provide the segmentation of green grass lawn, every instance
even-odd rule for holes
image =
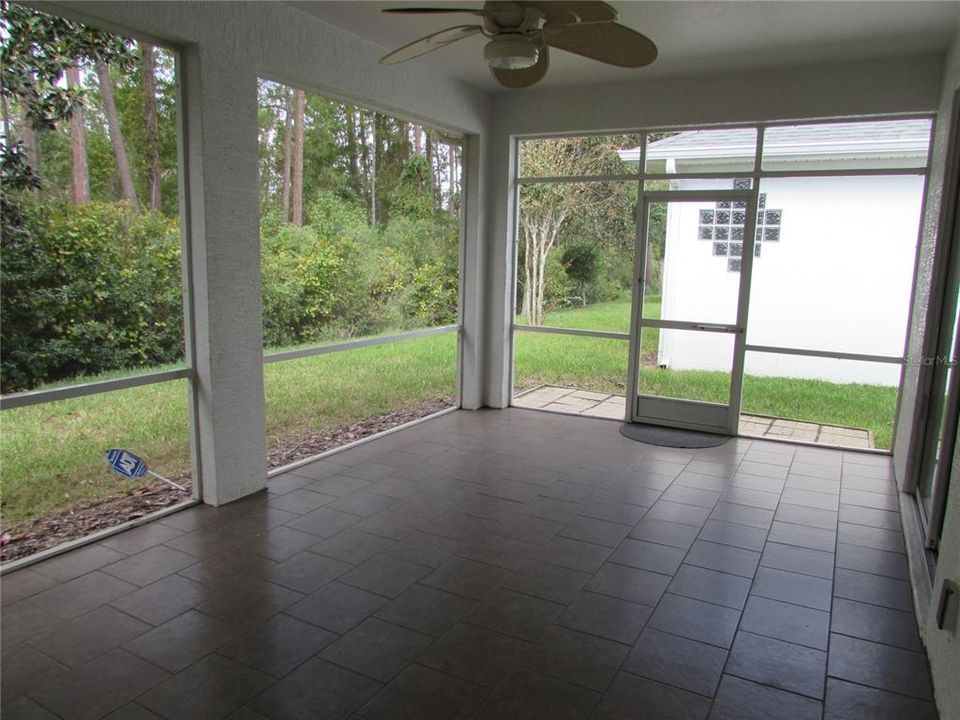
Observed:
[[[152,469],[171,477],[189,469],[186,382],[173,381],[166,383],[0,412],[0,453],[4,525],[43,515],[77,501],[107,497],[132,486],[107,470],[103,454],[109,446],[127,447],[142,455]],[[456,335],[448,334],[265,365],[267,442],[288,434],[330,429],[421,402],[455,394]],[[743,407],[745,412],[867,428],[874,432],[878,447],[889,447],[891,421],[896,400],[896,388],[805,380],[747,376],[744,385]],[[515,383],[520,389],[542,384],[557,384],[623,395],[629,343],[619,340],[526,333],[517,333],[515,340]],[[724,373],[644,369],[644,386],[654,394],[696,396],[725,403],[728,379]],[[628,301],[559,311],[546,318],[551,325],[625,332],[630,314]],[[655,352],[656,333],[651,333],[654,345],[643,352]]]
[[[4,526],[45,514],[77,501],[97,499],[130,489],[133,484],[108,470],[103,454],[109,447],[126,447],[141,455],[152,469],[170,478],[190,469],[186,382],[182,380],[0,412],[0,452],[3,496],[2,517]],[[268,443],[285,434],[330,429],[424,401],[455,394],[456,358],[456,334],[447,334],[264,365],[266,417]]]

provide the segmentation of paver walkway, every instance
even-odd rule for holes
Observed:
[[[873,434],[867,429],[843,427],[764,416],[742,414],[740,420],[739,431],[742,436],[780,438],[833,446],[875,448]],[[625,397],[559,386],[543,385],[518,394],[514,398],[513,405],[517,407],[545,410],[620,420],[625,416]]]

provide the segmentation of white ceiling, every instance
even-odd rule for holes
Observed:
[[[662,77],[903,55],[946,50],[960,24],[960,2],[928,1],[877,2],[873,1],[671,1],[610,2],[620,13],[620,22],[649,36],[659,48],[659,57],[653,65],[639,70],[612,67],[555,49],[551,54],[551,70],[537,88],[626,81],[639,77]],[[477,19],[469,15],[408,16],[384,15],[380,10],[386,7],[480,7],[483,3],[418,0],[407,2],[308,0],[289,0],[289,4],[390,51],[422,36],[454,25],[474,24]],[[472,85],[488,90],[500,90],[482,60],[483,36],[475,36],[411,61],[435,66]]]

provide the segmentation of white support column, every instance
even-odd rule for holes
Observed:
[[[262,352],[257,141],[257,75],[249,54],[243,56],[211,51],[211,47],[191,45],[184,50],[181,76],[185,123],[184,133],[188,208],[189,261],[193,293],[198,445],[197,456],[203,485],[202,500],[213,505],[221,505],[262,489],[266,485],[264,398]]]
[[[483,142],[480,135],[466,135],[463,140],[464,171],[462,180],[463,212],[463,242],[461,284],[462,305],[461,368],[462,376],[460,392],[461,406],[466,409],[476,409],[483,406],[484,335],[486,312],[486,305],[484,295],[484,280],[486,273],[485,234],[486,218],[483,210],[485,202]]]
[[[484,404],[495,409],[509,406],[512,390],[512,350],[511,333],[514,313],[513,300],[516,261],[512,235],[516,210],[513,191],[516,165],[515,144],[508,135],[494,130],[487,154],[486,196],[487,200],[486,226],[487,256],[484,290],[486,317],[486,331],[484,348],[485,366]]]

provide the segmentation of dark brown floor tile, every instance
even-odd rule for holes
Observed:
[[[629,649],[626,645],[568,629],[554,626],[549,629],[522,662],[523,666],[602,693],[611,681]]]
[[[774,511],[767,509],[727,502],[719,502],[710,515],[712,519],[766,529],[770,528],[774,515]]]
[[[652,607],[656,605],[670,581],[670,577],[665,575],[644,570],[615,564],[608,562],[595,574],[593,578],[586,586],[587,590],[646,605]]]
[[[699,528],[656,519],[642,519],[629,533],[630,538],[686,549],[690,547],[696,538]]]
[[[503,587],[547,600],[560,603],[568,603],[590,577],[590,573],[585,573],[533,560],[529,560],[502,583]]]
[[[826,510],[784,503],[782,503],[776,508],[775,521],[835,531],[838,523],[838,513],[833,510]]]
[[[647,619],[652,611],[650,607],[603,595],[585,591],[580,592],[556,621],[558,625],[630,645],[634,643]]]
[[[106,606],[102,606],[63,624],[29,641],[32,646],[60,662],[73,667],[81,665],[151,630],[151,626],[119,611]]]
[[[338,633],[343,633],[358,624],[371,615],[387,602],[387,598],[333,581],[285,610],[287,614],[313,624]]]
[[[526,656],[532,646],[528,643],[513,637],[483,628],[461,623],[454,627],[417,659],[419,663],[478,685],[489,687],[499,683]]]
[[[6,715],[6,705],[15,699],[28,693],[35,688],[46,685],[70,670],[68,666],[26,644],[7,646],[5,643],[0,661],[0,698],[5,707],[3,715]]]
[[[167,672],[122,650],[114,650],[80,667],[33,691],[31,697],[66,720],[95,720],[127,703],[170,677]]]
[[[842,598],[836,597],[833,604],[831,627],[833,632],[891,645],[919,652],[923,652],[919,636],[916,618],[912,612],[905,612]]]
[[[37,594],[30,598],[29,603],[41,610],[65,619],[73,618],[136,590],[137,586],[101,572],[94,571]],[[4,613],[9,613],[11,608],[7,608]]]
[[[648,622],[648,626],[656,629],[725,648],[729,648],[733,640],[740,616],[739,611],[688,598],[667,593],[660,602]]]
[[[773,688],[729,675],[724,675],[708,720],[745,720],[749,718],[762,718],[766,720],[820,720],[822,711],[822,703],[817,700]]]
[[[469,716],[478,706],[486,691],[481,687],[417,664],[411,664],[370,700],[360,711],[362,716],[370,720],[422,720],[426,718],[441,720],[453,720]]]
[[[124,559],[127,555],[99,544],[85,546],[34,565],[32,569],[40,574],[62,583],[79,577],[104,566]]]
[[[499,588],[488,595],[465,620],[470,623],[525,640],[534,641],[540,638],[550,624],[563,609],[563,605],[503,588]]]
[[[556,537],[548,541],[533,557],[543,562],[581,572],[593,573],[600,568],[611,552],[610,548],[561,537]]]
[[[272,495],[281,495],[301,488],[313,482],[310,478],[295,474],[291,471],[268,477],[266,492]]]
[[[56,585],[56,581],[38,573],[30,568],[26,568],[4,575],[0,588],[0,596],[4,607],[35,595]]]
[[[840,502],[845,504],[867,508],[871,508],[899,513],[899,495],[867,491],[850,488],[842,488],[840,495]]]
[[[38,636],[51,630],[63,624],[63,619],[33,605],[27,600],[12,604],[5,608],[0,616],[0,625],[4,649],[10,648],[17,644]]]
[[[131,702],[124,705],[103,718],[103,720],[158,720],[163,717],[155,713],[134,702]],[[234,717],[232,713],[230,719]]]
[[[710,490],[674,484],[661,495],[660,500],[689,505],[698,506],[702,508],[711,509],[716,505],[722,494],[721,492],[714,490]]]
[[[475,720],[586,720],[601,698],[600,694],[572,684],[525,669],[519,669],[514,672],[492,691],[478,712],[472,716]]]
[[[507,579],[511,575],[507,570],[490,565],[465,559],[454,557],[421,580],[421,584],[474,599],[480,599]]]
[[[421,585],[414,585],[398,597],[384,606],[376,613],[376,617],[407,628],[436,637],[440,636],[476,607],[477,601]]]
[[[271,559],[278,562],[285,560],[302,551],[316,544],[317,540],[316,536],[287,527],[282,526],[269,529],[255,536],[247,546],[245,550]]]
[[[932,700],[932,691],[926,658],[923,654],[842,635],[831,634],[828,674],[833,677],[925,700]]]
[[[755,551],[762,550],[767,534],[767,529],[759,528],[716,520],[708,520],[699,534],[699,539]]]
[[[773,542],[827,552],[833,552],[836,544],[836,534],[833,530],[776,521],[772,525],[768,537],[768,542]]]
[[[372,484],[368,481],[341,474],[333,474],[328,476],[314,481],[305,486],[309,490],[327,495],[342,497],[354,492],[368,487]]]
[[[3,714],[4,720],[61,720],[56,715],[42,707],[34,701],[27,697],[18,697],[3,706]]]
[[[197,558],[169,547],[160,545],[144,551],[103,567],[102,571],[127,582],[140,586],[149,585],[197,562]]]
[[[265,578],[277,567],[278,563],[268,558],[236,549],[232,549],[218,554],[214,554],[182,570],[178,574],[203,584],[208,587],[215,587],[219,585],[247,581],[254,578]]]
[[[669,592],[741,610],[745,603],[751,584],[751,579],[685,564],[679,569],[668,587]]]
[[[287,526],[297,530],[315,535],[324,538],[329,538],[350,527],[357,525],[363,519],[359,516],[325,507],[320,507],[314,510],[288,522]]]
[[[461,542],[450,539],[417,531],[385,550],[386,554],[402,560],[433,568],[437,567],[448,559],[461,548]]]
[[[364,675],[385,684],[433,642],[433,637],[374,618],[369,618],[327,646],[321,655],[324,659]]]
[[[304,594],[258,578],[251,579],[212,586],[204,592],[203,601],[196,606],[197,610],[237,626],[246,625],[257,625],[304,598]]]
[[[868,601],[873,604],[906,612],[913,612],[913,599],[909,583],[904,581],[873,574],[838,568],[835,575],[834,586],[834,594],[838,597],[859,601]]]
[[[709,697],[715,694],[727,657],[727,650],[689,639],[648,628],[643,632],[623,664],[623,670],[695,693]]]
[[[279,614],[250,632],[241,636],[221,647],[217,652],[275,677],[282,677],[319,652],[336,638],[336,634],[284,614]]]
[[[304,551],[291,557],[272,568],[265,574],[268,579],[277,584],[302,593],[309,593],[313,592],[354,567],[350,564],[312,552]]]
[[[836,557],[836,567],[891,577],[902,580],[908,580],[908,569],[905,555],[897,552],[891,552],[839,542],[837,546]]]
[[[677,571],[687,551],[685,549],[644,541],[626,538],[618,547],[609,558],[609,562],[665,574],[672,575]]]
[[[927,702],[877,689],[828,677],[824,720],[938,720],[938,714],[933,702]]]
[[[645,519],[664,521],[701,528],[711,513],[711,508],[669,501],[661,497],[649,510],[645,515]]]
[[[216,618],[191,610],[159,626],[153,630],[125,644],[124,649],[171,672],[179,672],[200,658],[226,643],[236,634],[236,630],[228,624]]]
[[[110,602],[111,606],[152,625],[159,625],[188,610],[202,601],[205,587],[192,580],[175,574]]]
[[[760,562],[762,566],[819,577],[825,579],[832,579],[834,570],[834,554],[829,552],[773,542],[768,542],[765,546]]]
[[[829,612],[831,605],[831,592],[832,584],[829,580],[761,566],[758,570],[750,594]]]
[[[583,505],[569,504],[574,508],[573,515],[579,514],[587,517],[632,526],[642,518],[647,511],[646,507],[632,504],[598,499]],[[573,519],[569,517],[566,521]],[[558,517],[553,519],[562,519]]]
[[[329,508],[365,517],[369,517],[396,504],[399,499],[378,493],[375,489],[376,485],[372,485],[364,490],[359,490],[339,498],[329,504]]]
[[[346,529],[313,546],[311,551],[345,562],[353,564],[358,564],[393,545],[394,541],[389,539],[351,529]]]
[[[757,596],[749,596],[740,627],[746,631],[825,651],[828,647],[830,627],[830,613],[780,601]]]
[[[104,539],[98,544],[130,556],[155,546],[166,542],[182,534],[181,530],[156,522],[150,522],[141,526]]]
[[[364,590],[389,597],[396,597],[431,571],[428,567],[387,555],[376,555],[340,576],[338,582],[360,588]]]
[[[375,694],[381,688],[380,684],[363,676],[320,659],[313,658],[273,686],[264,691],[250,703],[249,708],[272,720],[288,718],[316,718],[318,709],[322,707],[324,720],[339,720],[349,717]]]
[[[643,718],[653,720],[704,720],[710,708],[710,702],[707,698],[627,673],[618,673],[613,683],[601,702],[594,716],[595,720],[635,720],[638,716],[638,709],[642,708]]]
[[[760,557],[760,553],[726,545],[699,540],[694,543],[684,560],[685,564],[749,578],[754,576]]]
[[[841,522],[898,531],[901,529],[901,520],[899,512],[845,504],[841,503],[840,507],[839,518]]]
[[[903,533],[898,530],[890,530],[840,522],[838,526],[838,542],[864,546],[883,551],[904,553]]]
[[[272,677],[225,657],[215,654],[205,658],[138,698],[139,703],[170,720],[181,720],[186,717],[195,720],[219,720],[238,708],[272,683]]]
[[[823,699],[827,652],[747,632],[739,631],[731,649],[725,672],[766,685],[808,696],[819,700]]]

